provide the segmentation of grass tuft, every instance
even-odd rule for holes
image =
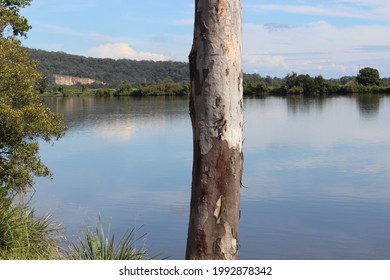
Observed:
[[[0,259],[15,260],[29,260],[52,259],[62,259],[63,255],[61,248],[59,244],[64,238],[62,234],[61,224],[55,223],[51,215],[46,215],[42,217],[35,217],[33,209],[25,205],[21,204],[14,206],[8,199],[0,198]]]
[[[136,236],[138,230],[132,229],[125,232],[118,242],[116,242],[114,234],[111,234],[111,221],[109,222],[107,232],[105,232],[100,216],[99,219],[99,223],[93,232],[87,228],[85,239],[80,240],[80,244],[74,245],[69,255],[69,259],[80,260],[140,260],[151,259],[148,255],[146,250],[137,248],[137,242],[145,237],[145,234],[139,237]]]
[[[12,203],[11,200],[0,196],[0,260],[56,260],[60,259],[83,260],[148,260],[157,258],[158,256],[149,257],[147,251],[143,248],[136,247],[140,240],[145,238],[146,234],[140,235],[137,234],[142,227],[137,230],[127,230],[119,240],[116,239],[114,234],[111,234],[111,221],[109,222],[107,230],[105,231],[100,216],[98,224],[93,232],[86,227],[86,233],[77,245],[68,243],[63,235],[63,231],[60,224],[54,222],[52,215],[48,214],[40,217],[36,217],[32,208],[23,203]],[[68,248],[64,250],[64,244]]]

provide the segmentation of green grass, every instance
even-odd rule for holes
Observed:
[[[61,259],[63,256],[62,251],[59,245],[64,238],[61,233],[62,232],[60,224],[55,223],[51,215],[47,215],[42,217],[35,217],[33,209],[21,204],[13,205],[6,199],[0,198],[0,259],[17,260]]]
[[[145,237],[144,235],[137,237],[138,230],[132,229],[125,232],[119,240],[119,242],[116,242],[114,234],[111,234],[111,222],[110,222],[106,233],[103,227],[103,223],[99,217],[99,223],[93,232],[88,229],[84,238],[85,239],[80,240],[80,244],[74,245],[69,256],[71,259],[80,260],[134,260],[151,259],[143,248],[137,248],[137,242]]]
[[[104,230],[103,223],[100,218],[97,226],[93,232],[87,228],[85,235],[81,238],[77,244],[72,244],[66,241],[60,224],[55,222],[51,215],[47,215],[40,217],[35,217],[33,209],[23,203],[13,204],[10,199],[0,196],[0,260],[64,260],[68,259],[73,260],[145,260],[157,258],[158,256],[149,257],[146,249],[137,245],[145,238],[146,234],[139,235],[139,229],[128,230],[117,240],[114,234],[111,233],[111,220],[106,230]]]

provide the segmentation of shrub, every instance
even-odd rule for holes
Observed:
[[[146,235],[137,238],[136,235],[137,231],[133,229],[126,231],[117,243],[116,242],[114,234],[111,235],[111,222],[109,223],[107,233],[105,233],[101,219],[99,217],[99,224],[95,229],[95,231],[90,231],[87,227],[85,238],[80,240],[79,244],[73,246],[69,255],[69,259],[80,260],[133,260],[150,259],[147,254],[146,250],[137,248],[137,242]]]
[[[47,215],[42,217],[35,217],[33,209],[25,205],[21,204],[14,206],[8,199],[0,198],[0,259],[17,260],[61,259],[63,255],[59,244],[64,238],[61,233],[61,228],[59,224],[54,223],[51,215]]]

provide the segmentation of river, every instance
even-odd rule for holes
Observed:
[[[245,99],[244,106],[244,168],[239,239],[240,244],[239,259],[390,259],[390,97],[374,96],[353,97],[304,98],[300,97],[284,98]],[[112,219],[111,231],[119,238],[127,229],[140,228],[137,235],[148,234],[138,242],[153,254],[160,253],[173,259],[184,259],[188,220],[192,162],[192,133],[187,98],[140,98],[51,97],[44,100],[54,111],[62,113],[69,128],[67,135],[53,145],[41,143],[41,157],[54,173],[53,181],[42,177],[36,180],[36,191],[32,203],[39,213],[53,212],[56,220],[62,221],[67,238],[76,242],[87,225],[94,227],[100,215],[106,225]]]

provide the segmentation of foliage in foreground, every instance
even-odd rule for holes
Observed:
[[[20,15],[19,9],[30,5],[31,0],[0,0],[0,37],[3,37],[8,29],[11,31],[13,36],[26,36],[26,32],[31,28],[28,24],[27,19]]]
[[[42,87],[42,76],[37,69],[37,63],[31,60],[27,52],[14,36],[25,36],[30,27],[26,19],[20,15],[19,10],[30,4],[31,0],[0,0],[0,259],[32,260],[39,259],[65,259],[78,255],[74,252],[80,252],[80,259],[109,259],[113,258],[138,259],[145,257],[147,252],[133,249],[135,232],[131,231],[125,234],[116,246],[113,235],[109,243],[102,228],[96,234],[88,231],[85,243],[81,243],[80,251],[76,250],[68,252],[63,250],[60,245],[64,238],[61,234],[61,227],[53,221],[50,215],[39,217],[34,216],[34,210],[23,202],[29,188],[33,186],[35,176],[47,176],[51,174],[49,169],[40,161],[38,140],[49,142],[62,136],[66,130],[62,117],[52,112],[42,101],[39,91]]]
[[[60,224],[55,223],[50,215],[40,217],[36,217],[33,210],[27,206],[22,204],[15,206],[7,199],[1,198],[0,201],[0,259],[30,260],[51,259],[58,259],[62,258],[61,249],[59,245],[64,238],[61,234],[61,229]]]
[[[87,230],[85,235],[80,240],[79,244],[72,244],[68,243],[63,235],[61,225],[55,222],[51,215],[46,215],[42,217],[36,217],[32,208],[22,204],[12,205],[9,199],[0,198],[0,260],[58,260],[63,259],[78,260],[142,260],[154,258],[148,256],[147,250],[137,247],[137,242],[144,238],[145,234],[137,237],[138,230],[132,229],[125,232],[119,241],[115,239],[115,235],[111,233],[111,222],[108,226],[107,232],[104,230],[102,221],[99,218],[99,223],[94,231]]]
[[[69,255],[70,259],[81,260],[133,260],[150,259],[147,254],[147,251],[143,249],[137,249],[137,242],[145,236],[136,237],[137,231],[134,229],[126,231],[116,244],[115,235],[111,233],[111,222],[109,223],[107,232],[107,234],[103,228],[103,224],[99,218],[99,224],[93,232],[87,228],[87,231],[84,240],[80,240],[79,245],[74,245]]]
[[[0,192],[3,195],[11,195],[27,189],[33,185],[33,176],[50,176],[50,171],[41,161],[38,152],[39,148],[38,143],[39,138],[49,142],[62,136],[65,130],[65,126],[61,117],[50,110],[42,101],[36,86],[41,76],[37,71],[35,63],[29,60],[26,52],[22,47],[19,41],[13,38],[0,38]]]

